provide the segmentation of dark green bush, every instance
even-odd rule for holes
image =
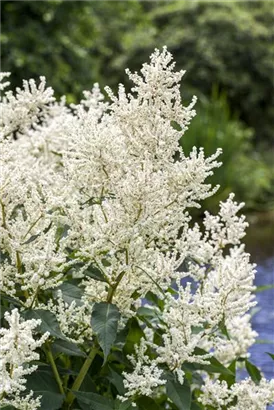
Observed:
[[[132,65],[137,66],[140,60],[146,58],[151,49],[166,44],[173,54],[178,66],[187,70],[184,86],[188,88],[187,97],[197,90],[210,97],[212,85],[217,83],[221,89],[225,89],[230,104],[234,111],[238,111],[241,117],[247,124],[255,129],[257,142],[263,138],[273,142],[274,94],[274,78],[273,74],[274,52],[274,10],[272,2],[265,1],[217,2],[202,2],[176,1],[174,2],[153,2],[149,15],[151,31],[143,32],[133,30],[129,32],[124,54],[128,50],[128,58]],[[141,41],[142,35],[145,40]]]
[[[146,60],[155,47],[161,48],[165,43],[173,54],[179,68],[188,70],[185,81],[185,93],[187,97],[197,90],[210,97],[212,85],[216,83],[226,91],[230,105],[248,125],[254,128],[257,141],[262,140],[273,141],[274,92],[273,77],[274,46],[273,37],[274,10],[272,2],[266,1],[216,2],[197,2],[183,1],[161,2],[157,1],[141,2],[135,0],[124,2],[117,1],[87,2],[54,1],[40,2],[26,1],[22,2],[2,1],[2,70],[13,72],[13,83],[20,85],[20,78],[37,77],[42,71],[59,95],[71,93],[71,98],[79,98],[82,89],[90,89],[94,81],[110,85],[126,81],[122,73],[124,68],[139,69],[141,63]]]
[[[220,158],[223,164],[220,168],[216,169],[214,175],[208,180],[214,185],[220,184],[220,189],[216,195],[206,200],[204,206],[210,209],[216,210],[218,202],[226,198],[229,192],[233,191],[236,195],[238,201],[246,201],[246,206],[250,209],[260,209],[267,196],[271,189],[271,171],[265,164],[260,153],[253,150],[251,141],[253,136],[253,130],[245,126],[235,115],[233,116],[224,93],[219,94],[216,86],[213,90],[210,100],[204,97],[197,103],[196,109],[198,114],[193,120],[189,128],[181,140],[181,145],[187,155],[188,155],[193,146],[204,148],[206,156],[212,155],[218,146],[224,151]]]

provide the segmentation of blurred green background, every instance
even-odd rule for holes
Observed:
[[[221,185],[218,194],[205,202],[204,207],[215,211],[219,200],[225,198],[231,190],[235,192],[237,200],[246,202],[246,212],[271,212],[274,208],[274,137],[273,133],[274,103],[274,9],[272,1],[209,2],[181,1],[1,1],[2,12],[1,51],[2,71],[12,71],[11,81],[14,86],[20,86],[23,78],[36,78],[45,74],[49,85],[53,86],[58,97],[66,93],[69,102],[80,100],[82,89],[91,89],[93,82],[99,82],[101,86],[110,85],[115,91],[120,81],[130,87],[124,71],[127,66],[132,70],[138,70],[155,48],[167,45],[177,63],[177,68],[187,70],[183,83],[182,92],[183,101],[187,104],[193,94],[198,95],[197,116],[180,142],[187,154],[193,145],[204,147],[207,155],[213,154],[218,146],[223,148],[222,165],[211,179],[212,183]]]

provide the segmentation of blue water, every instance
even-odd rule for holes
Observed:
[[[274,378],[274,361],[265,353],[268,352],[274,354],[274,289],[268,289],[256,294],[256,298],[258,302],[258,307],[260,310],[253,316],[252,321],[254,330],[256,330],[259,335],[257,343],[250,348],[251,360],[254,364],[262,370],[266,378],[269,379]],[[274,285],[274,257],[268,258],[257,266],[257,273],[255,283],[257,286],[270,285]]]
[[[269,380],[274,378],[274,360],[266,353],[270,353],[274,354],[274,289],[269,289],[256,293],[256,299],[258,303],[255,309],[258,312],[254,314],[252,318],[252,327],[259,335],[256,342],[249,350],[250,356],[249,360],[259,368],[267,379]],[[274,255],[269,257],[269,252],[268,254],[264,256],[260,255],[257,259],[257,273],[255,279],[255,285],[257,286],[274,285]],[[242,379],[249,376],[245,370],[239,370],[237,379]],[[274,404],[267,406],[267,410],[274,410]],[[256,257],[252,259],[256,261]]]

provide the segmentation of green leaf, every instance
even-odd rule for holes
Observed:
[[[40,309],[36,310],[28,310],[23,312],[22,315],[25,319],[25,320],[34,319],[39,319],[41,320],[41,324],[36,328],[40,333],[44,334],[45,332],[49,332],[52,336],[57,338],[60,339],[66,340],[66,338],[62,333],[59,326],[58,322],[55,316],[52,312],[45,310]]]
[[[209,365],[201,365],[201,369],[202,369],[211,373],[217,373],[224,374],[228,375],[233,376],[233,373],[227,368],[220,363],[216,358],[213,357],[209,359],[210,363]]]
[[[104,302],[96,303],[93,308],[91,322],[92,328],[97,336],[99,344],[102,349],[104,353],[104,363],[106,362],[109,352],[115,341],[117,333],[118,323],[120,317],[120,313],[116,305]]]
[[[39,234],[33,235],[26,241],[21,244],[24,245],[25,245],[30,243],[36,240],[41,234],[40,232]]]
[[[267,290],[274,289],[274,284],[271,284],[267,285],[257,286],[255,290],[254,289],[254,293],[259,293]]]
[[[79,404],[82,410],[114,410],[114,401],[103,396],[94,393],[86,392],[81,392],[77,391],[79,392],[73,392],[73,393],[76,397]]]
[[[1,405],[0,409],[3,410],[16,410],[16,408],[10,405],[5,405],[2,407]]]
[[[77,286],[68,282],[64,282],[57,288],[53,291],[53,294],[56,298],[57,296],[58,289],[62,291],[62,297],[64,301],[70,305],[74,300],[76,304],[78,306],[84,305],[83,304],[83,300],[82,302],[81,298],[83,294],[83,291]]]
[[[274,341],[273,340],[261,339],[256,339],[255,344],[274,344]]]
[[[136,318],[133,318],[128,321],[128,325],[129,329],[126,339],[126,342],[124,346],[123,350],[126,355],[131,354],[135,351],[134,346],[139,343],[142,337],[146,337]]]
[[[86,354],[82,351],[79,349],[77,345],[71,342],[64,340],[56,340],[52,345],[52,350],[54,354],[58,353],[62,353],[67,355],[69,356],[73,356],[86,357]]]
[[[3,261],[7,259],[10,263],[11,261],[11,260],[8,252],[4,251],[3,249],[1,250],[0,248],[0,260]]]
[[[274,361],[274,354],[267,352],[267,353]]]
[[[115,347],[120,348],[118,349],[123,349],[124,345],[125,345],[129,330],[127,326],[119,331],[118,330],[117,336],[115,342]]]
[[[115,405],[114,409],[117,410],[133,410],[137,408],[135,407],[133,407],[132,404],[131,400],[121,401],[117,399],[115,401]]]
[[[95,266],[92,263],[83,273],[83,274],[88,276],[94,279],[99,281],[106,282],[106,280],[103,274],[100,270],[100,269]]]
[[[146,295],[146,299],[152,302],[154,304],[152,305],[158,306],[161,311],[164,309],[164,301],[158,297],[153,293],[149,291]]]
[[[262,377],[260,370],[257,367],[247,360],[245,360],[245,363],[246,369],[251,378],[253,382],[258,383],[259,383]]]
[[[226,336],[229,341],[230,339],[230,337],[225,323],[225,319],[223,318],[219,324],[219,327],[222,333]]]
[[[151,318],[154,318],[156,316],[155,311],[154,309],[142,306],[143,307],[139,307],[137,311],[137,315],[143,316]]]
[[[227,368],[214,357],[212,357],[206,360],[210,361],[209,362],[209,364],[197,364],[195,363],[193,364],[194,368],[204,370],[210,373],[218,373],[227,375],[234,376],[234,373],[228,368]],[[198,348],[195,348],[194,353],[198,355],[203,355],[208,353],[202,349]]]
[[[202,405],[200,405],[196,402],[193,401],[191,405],[191,410],[200,410],[204,408],[200,406]]]
[[[41,407],[38,408],[41,410],[58,410],[61,408],[64,398],[64,397],[59,391],[58,386],[52,374],[45,371],[39,369],[27,377],[27,387],[29,390],[33,390],[35,397],[41,396]]]
[[[237,360],[236,359],[228,366],[230,367],[226,368],[232,372],[231,376],[230,374],[221,374],[221,376],[219,378],[220,381],[224,380],[225,381],[226,381],[229,387],[235,383],[236,381],[236,364]]]
[[[22,305],[21,301],[20,301],[9,296],[4,293],[0,292],[0,300],[3,301],[5,300],[9,302],[10,305],[18,306],[22,306]]]
[[[138,405],[140,410],[160,410],[162,409],[152,398],[145,396],[142,397],[136,400],[137,405]]]
[[[79,391],[84,392],[88,392],[97,393],[96,384],[96,382],[94,382],[93,377],[88,373],[87,373],[80,387]]]
[[[59,243],[61,239],[66,237],[68,234],[68,230],[69,232],[70,226],[66,224],[62,225],[61,223],[57,228],[56,232],[56,236],[55,238],[57,242],[58,243]]]
[[[168,380],[166,385],[166,389],[167,395],[173,403],[177,406],[179,410],[190,410],[191,404],[191,392],[190,387],[186,379],[185,380],[183,385],[182,385],[178,382],[174,380]]]
[[[3,319],[5,314],[5,312],[11,311],[10,310],[11,307],[9,305],[9,307],[0,305],[0,319]]]
[[[204,384],[204,382],[203,378],[200,373],[194,371],[194,372],[189,374],[191,374],[191,384],[194,384],[200,387]]]
[[[102,259],[101,261],[104,267],[108,267],[111,266],[111,262],[110,261],[106,259]]]
[[[114,385],[117,390],[119,394],[119,395],[123,395],[125,392],[124,384],[123,381],[123,377],[115,371],[110,367],[109,368],[109,373],[108,378],[110,382]]]

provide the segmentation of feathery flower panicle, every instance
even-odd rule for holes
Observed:
[[[0,139],[10,137],[12,133],[24,133],[31,125],[36,123],[48,104],[54,101],[53,94],[53,89],[50,87],[46,88],[46,84],[45,77],[41,76],[40,79],[40,83],[38,87],[33,79],[28,81],[24,80],[23,83],[23,89],[16,88],[16,95],[14,95],[12,91],[6,91],[0,104],[1,115],[0,126],[1,132]],[[8,85],[7,83],[2,84],[2,89]]]
[[[244,410],[248,409],[255,410],[265,410],[268,404],[274,401],[274,380],[268,381],[264,378],[262,378],[259,384],[256,384],[249,378],[233,384],[230,389],[225,381],[220,382],[219,380],[215,381],[207,378],[204,387],[202,388],[203,392],[199,399],[200,402],[206,406],[211,406],[217,410],[221,410],[224,408],[228,408],[231,410]],[[234,406],[235,398],[237,403]]]
[[[234,360],[248,358],[248,348],[255,342],[256,334],[251,328],[249,311],[256,303],[253,296],[255,267],[241,242],[248,224],[243,216],[238,215],[243,205],[235,203],[233,194],[221,203],[217,216],[206,212],[202,224],[192,223],[191,208],[200,208],[200,202],[214,194],[218,188],[210,185],[206,180],[221,164],[218,160],[221,150],[206,158],[203,149],[194,147],[187,157],[178,143],[181,137],[187,138],[187,129],[195,113],[196,96],[188,106],[182,105],[180,87],[183,71],[176,72],[172,56],[164,46],[162,51],[157,50],[152,54],[150,64],[144,64],[139,74],[126,71],[133,84],[130,94],[120,84],[117,96],[107,87],[108,103],[96,83],[79,104],[67,106],[64,98],[56,103],[51,87],[47,88],[43,76],[39,85],[32,80],[23,82],[23,89],[5,92],[1,105],[0,239],[1,252],[0,281],[2,293],[20,302],[21,307],[53,314],[62,336],[83,349],[93,343],[94,332],[89,319],[95,305],[102,302],[115,304],[120,311],[119,330],[133,320],[140,326],[139,307],[158,300],[160,306],[150,306],[150,327],[145,328],[141,339],[123,372],[125,392],[122,400],[134,400],[141,395],[151,397],[161,391],[172,377],[183,385],[186,378],[184,363],[199,367],[207,365],[213,356],[226,366]],[[37,351],[49,335],[35,341],[33,333],[39,321],[23,321],[17,309],[4,315],[11,328],[0,330],[1,346],[0,350],[2,379],[1,392],[7,395],[1,399],[19,408],[32,410],[39,407],[39,400],[32,398],[25,389],[25,376],[36,369],[30,362],[39,358]],[[249,380],[230,386],[214,378],[206,379],[200,399],[204,405],[234,409],[237,396],[237,409],[254,408],[256,400],[271,401],[273,384],[264,380],[256,386]]]
[[[1,405],[3,397],[8,404],[15,405],[12,403],[19,400],[19,393],[26,390],[26,376],[32,373],[38,368],[30,363],[39,359],[39,354],[35,350],[43,345],[50,333],[46,332],[39,340],[33,337],[34,330],[42,321],[33,319],[24,321],[21,317],[17,309],[13,309],[11,313],[5,312],[4,319],[8,322],[9,328],[0,328],[0,389]],[[20,408],[34,410],[39,401],[33,399],[31,394],[26,400],[33,403],[28,407],[21,406]],[[24,396],[21,398],[24,400]]]

